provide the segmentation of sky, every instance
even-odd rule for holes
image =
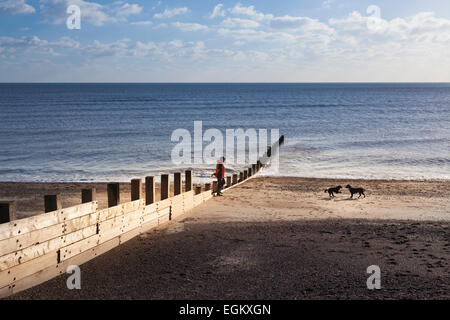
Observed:
[[[105,1],[65,0],[0,0],[0,82],[450,82],[450,1],[446,0],[256,0],[249,1],[187,0],[162,1],[156,0]],[[67,21],[71,14],[66,11],[73,4],[80,9],[80,29],[68,28]]]

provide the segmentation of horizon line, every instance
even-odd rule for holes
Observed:
[[[0,81],[0,85],[5,84],[450,84],[450,81],[406,81],[322,81],[300,82],[252,82],[248,81],[242,82],[198,82],[191,81],[181,82],[170,81],[166,82],[118,82],[109,81],[103,82],[89,82],[85,81],[65,82],[56,82],[46,81],[40,82],[36,81],[26,82],[6,82]]]

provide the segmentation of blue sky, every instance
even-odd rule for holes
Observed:
[[[0,0],[0,82],[260,82],[365,81],[450,81],[450,0],[409,1],[341,0],[225,1],[209,0],[173,1],[143,0],[117,1],[49,0]],[[66,27],[67,7],[73,4],[81,9],[81,30],[71,30]]]

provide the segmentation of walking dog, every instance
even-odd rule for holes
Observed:
[[[352,199],[354,194],[359,194],[359,195],[358,199],[359,197],[360,199],[361,195],[365,195],[363,196],[366,197],[364,191],[365,193],[365,189],[361,188],[354,188],[349,185],[347,185],[346,188],[350,190],[351,196]]]

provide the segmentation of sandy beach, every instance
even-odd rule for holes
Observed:
[[[215,198],[164,226],[138,237],[82,266],[82,290],[68,291],[65,275],[16,295],[11,299],[382,299],[450,299],[450,236],[447,231],[450,226],[450,182],[414,181],[308,179],[303,178],[255,178],[225,193],[224,197]],[[0,198],[19,197],[18,213],[25,217],[43,209],[43,194],[62,192],[63,207],[80,203],[79,190],[88,184],[38,184],[0,183]],[[349,184],[367,189],[367,198],[350,199],[346,189],[333,200],[323,191],[329,187]],[[366,289],[367,269],[371,265],[378,265],[381,270],[381,290],[370,291]],[[105,184],[96,184],[100,208],[106,206]],[[129,185],[122,184],[122,201],[129,201]]]

